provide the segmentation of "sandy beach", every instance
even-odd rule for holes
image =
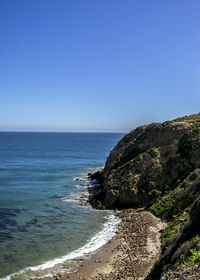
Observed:
[[[134,279],[140,280],[145,279],[158,257],[160,253],[160,232],[165,226],[161,221],[150,213],[142,209],[138,210],[128,209],[127,210],[117,211],[116,214],[120,217],[122,222],[119,227],[119,231],[112,240],[102,247],[88,259],[81,259],[77,260],[79,263],[79,267],[77,271],[73,273],[64,275],[57,275],[54,279],[58,280],[59,279],[64,280],[68,279],[73,280],[115,280],[120,279],[129,280]]]

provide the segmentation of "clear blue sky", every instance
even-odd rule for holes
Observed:
[[[56,0],[0,0],[0,130],[64,131],[127,131],[141,124],[162,121],[185,115],[200,112],[200,0],[194,0]]]

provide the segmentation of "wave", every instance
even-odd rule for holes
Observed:
[[[121,220],[117,217],[111,212],[107,217],[107,221],[103,225],[102,230],[94,235],[84,246],[62,257],[47,261],[40,265],[32,267],[28,267],[24,269],[3,278],[0,278],[0,280],[28,279],[26,278],[29,277],[32,279],[51,277],[55,275],[55,273],[69,271],[69,269],[66,269],[61,265],[65,262],[69,262],[74,260],[78,258],[86,258],[88,257],[97,250],[104,245],[110,240],[111,240],[118,230],[118,226]]]
[[[83,177],[76,177],[72,180],[77,181],[85,182],[89,180],[88,179],[87,176]]]
[[[60,199],[65,202],[76,204],[78,206],[87,206],[88,208],[88,198],[89,196],[88,187],[92,185],[96,187],[98,187],[101,185],[95,182],[97,181],[93,180],[90,180],[88,176],[88,172],[83,172],[85,173],[81,173],[79,177],[74,177],[73,181],[75,181],[79,184],[74,185],[79,191],[80,192],[75,192],[70,194],[66,196],[61,197]],[[93,172],[101,169],[103,167],[100,167],[96,168],[88,168]]]
[[[77,265],[76,260],[78,258],[82,258],[87,257],[93,253],[98,249],[109,241],[115,234],[117,230],[120,219],[112,213],[107,216],[107,220],[102,226],[102,230],[95,235],[82,247],[64,256],[47,261],[40,265],[31,267],[27,267],[17,272],[0,279],[1,280],[16,280],[39,279],[43,278],[52,277],[59,273],[70,272],[72,269],[72,262]],[[87,204],[89,193],[87,188],[90,184],[90,181],[88,177],[88,173],[84,172],[79,175],[80,176],[73,179],[79,184],[73,185],[80,191],[72,193],[68,195],[61,196],[55,195],[50,198],[54,199],[58,199],[64,202],[72,203],[76,207],[81,207],[85,206],[90,208],[93,211],[100,211],[91,208],[90,204]],[[89,168],[93,172],[101,168]],[[95,181],[91,183],[95,186]]]

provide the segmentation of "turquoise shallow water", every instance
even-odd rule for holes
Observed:
[[[45,272],[54,273],[55,267],[52,261],[68,255],[69,261],[75,251],[79,255],[80,247],[87,252],[91,251],[89,247],[95,247],[99,241],[95,239],[99,232],[106,238],[105,234],[108,227],[112,227],[108,222],[115,223],[114,219],[106,212],[92,210],[90,206],[80,206],[80,199],[84,205],[87,198],[86,186],[88,183],[86,173],[103,166],[110,150],[123,135],[118,133],[28,133],[0,132],[0,274],[1,278],[28,267],[38,267],[31,272],[31,276],[19,276],[15,279],[29,279],[35,275],[41,276],[41,269],[37,266],[46,263],[45,268],[54,268]]]

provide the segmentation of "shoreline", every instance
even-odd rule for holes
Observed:
[[[143,280],[148,274],[159,256],[161,248],[160,237],[160,232],[166,225],[152,214],[142,209],[135,210],[133,209],[125,209],[127,210],[116,211],[116,215],[122,220],[119,226],[119,230],[113,238],[99,249],[88,259],[82,259],[84,258],[77,259],[78,267],[76,272],[60,274],[50,279],[55,280],[110,280],[125,279],[123,280],[132,279]]]

